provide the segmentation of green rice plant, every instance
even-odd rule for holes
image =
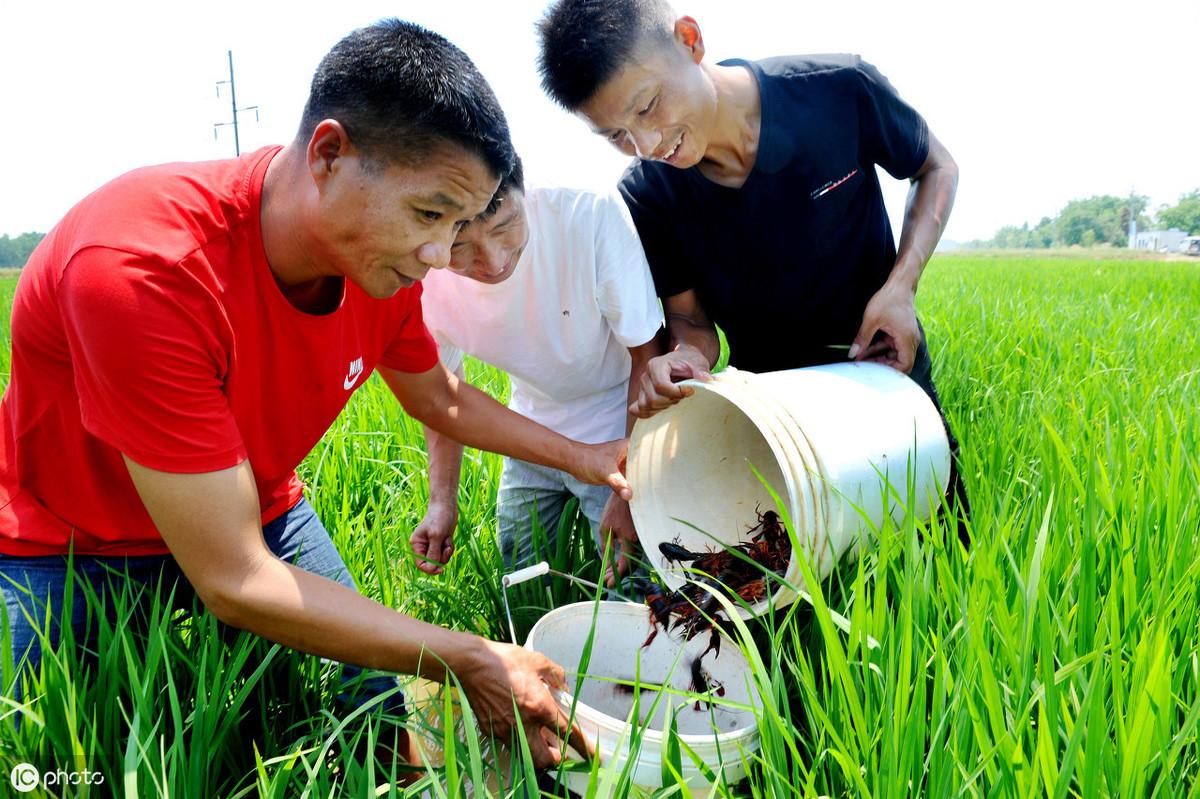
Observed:
[[[937,256],[924,277],[919,302],[945,411],[962,444],[964,473],[972,501],[972,546],[964,551],[941,519],[884,525],[856,561],[843,563],[811,598],[739,625],[738,641],[760,693],[759,744],[744,784],[723,788],[720,796],[1057,796],[1200,796],[1200,466],[1200,265],[1189,263],[1005,256]],[[0,698],[0,767],[28,761],[41,769],[84,767],[104,773],[105,786],[68,795],[175,797],[382,796],[563,795],[559,777],[536,775],[519,740],[507,771],[466,703],[438,705],[446,765],[420,764],[409,787],[396,784],[403,771],[380,753],[397,723],[376,707],[352,714],[335,705],[336,667],[226,629],[189,598],[178,608],[169,591],[117,592],[116,609],[104,607],[88,586],[75,586],[69,600],[87,602],[97,633],[94,653],[64,634],[16,700],[2,653],[6,695]],[[464,461],[457,552],[441,576],[418,571],[407,542],[427,503],[426,458],[419,425],[406,416],[378,379],[362,388],[301,469],[310,497],[364,594],[428,621],[506,639],[494,514],[500,458],[470,451]],[[596,598],[571,583],[518,586],[519,637],[549,606]],[[575,517],[555,567],[594,581],[600,576],[585,522]],[[588,772],[626,795],[686,796],[680,785],[642,793],[600,764]],[[468,378],[505,398],[504,375],[470,362]],[[676,772],[690,755],[680,745],[667,759]]]

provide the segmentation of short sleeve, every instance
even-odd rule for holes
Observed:
[[[245,446],[224,391],[230,341],[223,313],[214,299],[189,271],[178,265],[162,265],[142,256],[95,246],[77,253],[66,267],[59,289],[60,306],[71,356],[83,427],[90,433],[147,468],[176,473],[199,473],[232,467],[247,458]]]
[[[628,210],[619,197],[611,194],[597,197],[594,224],[598,304],[617,341],[627,347],[635,347],[649,342],[663,325],[662,308],[657,298],[646,257]]]
[[[926,161],[929,146],[927,123],[915,110],[901,99],[887,79],[871,64],[860,61],[856,70],[860,127],[860,140],[864,159],[883,167],[896,179],[912,178]]]
[[[399,326],[379,361],[384,367],[407,373],[423,373],[434,367],[438,362],[439,357],[437,344],[424,323],[420,300],[422,287],[419,282],[406,292],[404,299],[405,306],[399,310],[401,318]]]
[[[688,272],[678,260],[678,254],[683,251],[678,240],[679,229],[675,214],[667,210],[672,206],[670,189],[660,177],[652,174],[645,163],[637,162],[624,175],[619,185],[619,189],[640,238],[658,296],[669,297],[693,289],[693,282]]]
[[[463,364],[464,358],[464,351],[448,341],[435,337],[441,362],[449,372],[456,372]]]

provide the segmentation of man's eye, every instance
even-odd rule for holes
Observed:
[[[419,212],[426,221],[437,221],[441,219],[443,215],[441,212],[427,210],[423,210]]]
[[[618,131],[611,134],[608,138],[609,142],[615,145],[619,145],[624,137],[624,133],[622,131]]]
[[[654,107],[658,99],[657,94],[643,110],[639,112],[639,116],[643,116],[649,113]]]

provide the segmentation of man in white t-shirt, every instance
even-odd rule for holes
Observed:
[[[497,190],[498,204],[467,225],[454,241],[449,270],[432,270],[424,281],[422,304],[426,324],[438,343],[443,364],[461,377],[464,352],[508,372],[513,386],[509,408],[567,437],[591,444],[626,436],[632,426],[630,384],[638,386],[647,361],[658,353],[656,337],[664,321],[640,239],[620,196],[567,189],[534,189],[525,193],[520,162]],[[563,472],[505,457],[497,505],[500,544],[506,567],[516,569],[547,557],[548,551],[535,551],[533,533],[535,516],[551,552],[564,506],[573,495],[588,519],[599,552],[610,532],[619,555],[618,573],[626,568],[626,552],[636,540],[628,505],[606,486],[586,486]],[[421,569],[436,574],[452,553],[462,446],[426,427],[431,503],[410,540]]]

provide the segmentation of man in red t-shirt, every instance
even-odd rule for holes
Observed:
[[[38,622],[61,600],[68,551],[74,554],[76,572],[92,578],[113,567],[134,581],[176,570],[217,618],[277,642],[355,666],[441,678],[453,669],[479,716],[501,735],[517,723],[514,700],[538,765],[556,762],[566,737],[586,746],[551,697],[550,687],[563,684],[563,670],[537,653],[421,623],[361,596],[302,492],[294,470],[374,368],[411,415],[457,441],[570,472],[586,482],[610,485],[627,499],[629,490],[617,467],[625,442],[586,446],[566,439],[511,412],[444,370],[422,320],[419,282],[430,268],[445,268],[456,231],[486,208],[514,157],[504,117],[489,87],[465,55],[436,34],[392,19],[354,32],[336,46],[319,66],[296,140],[228,161],[157,166],[123,175],[82,201],[53,229],[28,262],[14,298],[12,377],[0,408],[0,567],[16,656],[36,659]]]

